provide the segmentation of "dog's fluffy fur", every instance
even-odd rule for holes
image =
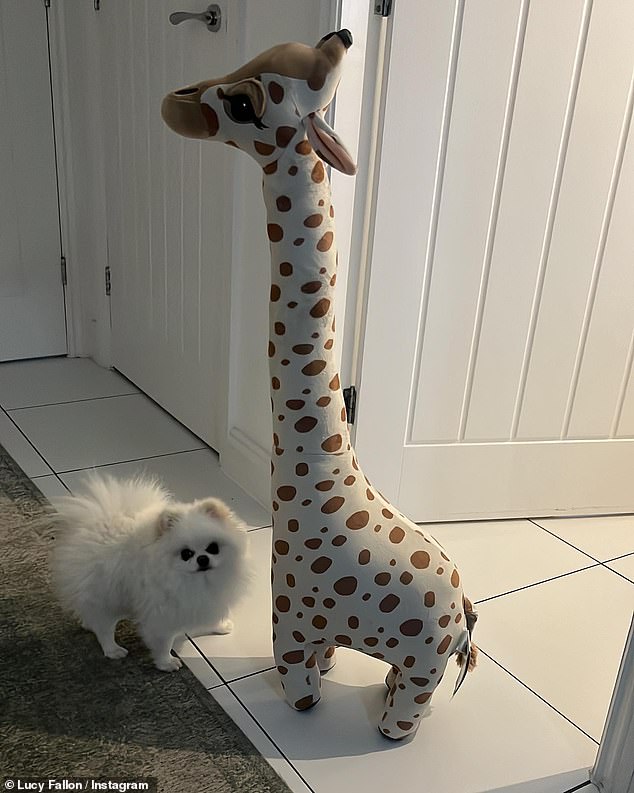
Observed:
[[[134,619],[158,669],[172,671],[181,667],[181,661],[170,653],[175,638],[184,633],[227,633],[232,627],[228,615],[231,607],[244,592],[249,581],[246,528],[223,502],[213,498],[187,503],[175,502],[156,481],[144,478],[123,481],[94,475],[87,481],[85,495],[64,497],[55,501],[53,515],[56,525],[56,538],[51,557],[51,569],[54,588],[63,606],[77,615],[84,627],[94,632],[108,658],[123,658],[128,651],[115,642],[114,632],[119,619]]]

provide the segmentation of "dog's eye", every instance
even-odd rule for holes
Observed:
[[[181,551],[180,556],[183,561],[187,561],[194,556],[194,551],[186,548]]]
[[[206,549],[207,553],[212,554],[210,555],[215,555],[219,553],[219,547],[217,542],[212,542]]]

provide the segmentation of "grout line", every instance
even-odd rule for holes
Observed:
[[[528,518],[527,520],[553,537],[598,563],[601,564],[601,560],[598,559],[574,545],[570,542],[560,537],[556,534],[550,530],[544,527],[537,523],[535,519]]]
[[[59,405],[72,404],[80,402],[96,401],[100,400],[130,396],[142,395],[141,391],[118,394],[110,394],[110,395],[71,399],[33,405],[18,406],[4,409],[8,412],[12,412]]]
[[[227,685],[230,685],[234,683],[239,682],[263,673],[272,671],[276,670],[276,666],[274,665],[257,671],[245,674],[233,679],[227,681]]]
[[[50,478],[48,477],[53,476],[58,482],[67,492],[72,494],[71,488],[55,473],[51,474],[39,475],[35,477],[28,477],[40,490],[38,483],[38,479]]]
[[[100,468],[134,462],[143,462],[144,460],[148,460],[195,452],[200,451],[204,451],[207,447],[203,446],[198,448],[188,449],[166,453],[151,455],[145,457],[128,459],[124,460],[109,462],[91,466],[87,466],[74,469],[67,469],[53,473],[64,474],[75,473],[83,471],[91,471]]]
[[[14,426],[35,452],[48,467],[52,475],[56,473],[49,462],[32,442],[13,418],[4,408],[0,408],[0,410]],[[46,476],[51,474],[42,474]],[[19,461],[17,465],[20,465]]]
[[[623,559],[629,556],[634,556],[634,551],[631,551],[620,555],[616,557],[611,558],[601,563],[603,564],[608,564],[613,562],[619,560]]]
[[[216,674],[222,682],[207,690],[210,694],[214,690],[222,687],[229,691],[255,724],[277,750],[282,758],[287,762],[310,791],[315,792],[302,775],[285,754],[280,747],[248,709],[233,690],[231,684],[275,669],[275,666],[244,675],[228,682],[225,678],[202,651],[193,638],[186,634],[188,639]]]
[[[504,666],[484,650],[478,644],[478,648],[482,654],[494,663],[505,672],[513,679],[529,691],[555,712],[567,721],[591,740],[598,746],[599,742],[562,712],[560,711],[553,705]]]
[[[219,679],[221,681],[210,688],[215,688],[221,685],[226,685],[226,682],[222,676],[218,672],[205,654],[201,650],[189,634],[185,634],[186,638],[199,654],[202,658],[216,675]],[[180,659],[185,663],[186,663],[184,659]],[[210,690],[209,688],[206,690]]]
[[[266,529],[272,528],[272,524],[266,524],[268,525],[257,526],[247,527],[247,533],[249,533]]]
[[[227,685],[227,681],[228,682],[200,648],[193,637],[188,634],[185,634],[191,643],[206,662],[218,677],[221,681],[222,684]]]
[[[228,684],[227,687],[228,690],[252,720],[277,750],[281,756],[295,772],[300,779],[311,793],[315,793],[314,788],[310,786],[304,777],[291,761],[272,737],[249,710],[238,696]]]
[[[277,669],[275,665],[270,666],[233,678],[229,679],[222,675],[205,653],[202,650],[198,645],[195,640],[196,637],[192,637],[188,634],[186,634],[187,638],[219,678],[221,680],[221,684],[226,685],[253,677],[259,674]]]
[[[613,569],[608,566],[608,563],[603,563],[600,565],[610,572],[620,577],[629,583],[634,585],[634,581],[618,571]],[[616,561],[615,559],[610,561]]]
[[[529,589],[582,572],[602,566],[601,562],[597,562],[594,564],[545,579],[514,589],[475,601],[474,604],[478,605]]]
[[[562,792],[564,793],[574,793],[579,790],[588,786],[593,785],[592,779],[588,779],[588,780]]]

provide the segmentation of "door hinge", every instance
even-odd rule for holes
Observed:
[[[355,421],[356,412],[357,394],[356,387],[354,385],[343,389],[343,395],[347,419],[347,423],[352,425]]]
[[[63,287],[67,285],[67,265],[65,256],[61,256],[60,264],[61,270],[61,275]]]
[[[111,296],[111,275],[110,266],[105,266],[105,290],[106,296]]]
[[[392,0],[377,0],[374,4],[374,10],[375,14],[384,17],[390,17],[392,10]]]

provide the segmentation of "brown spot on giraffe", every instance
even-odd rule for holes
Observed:
[[[296,129],[292,127],[288,126],[282,126],[276,129],[276,142],[278,147],[285,148],[296,133]]]
[[[280,104],[283,100],[285,94],[283,86],[273,80],[271,80],[268,85],[268,92],[271,99],[275,104]]]
[[[305,155],[310,154],[312,150],[312,145],[305,139],[297,143],[295,147],[295,151],[300,154]]]
[[[320,252],[324,252],[329,251],[333,243],[334,235],[332,231],[327,231],[321,238],[317,244],[317,248]]]
[[[271,154],[275,151],[275,146],[259,141],[254,141],[254,147],[256,152],[264,156],[267,156]]]
[[[318,359],[311,362],[302,368],[302,373],[309,376],[314,376],[319,374],[325,369],[327,364],[326,361]]]

